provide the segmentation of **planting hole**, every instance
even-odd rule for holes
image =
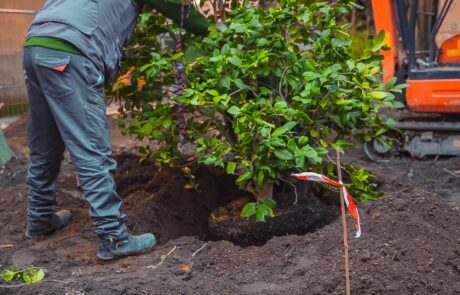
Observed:
[[[154,232],[160,244],[182,236],[196,236],[204,240],[228,240],[240,246],[262,245],[274,236],[279,236],[291,234],[302,235],[315,230],[329,223],[336,218],[338,212],[337,205],[314,196],[311,187],[305,182],[298,186],[298,204],[294,206],[295,197],[292,189],[286,186],[277,186],[274,190],[274,197],[278,204],[274,218],[267,217],[265,222],[256,222],[254,218],[247,219],[240,216],[241,208],[249,201],[253,201],[250,193],[238,189],[234,182],[235,179],[216,169],[205,167],[184,167],[171,170],[167,169],[160,171],[149,161],[139,164],[139,159],[130,154],[124,154],[117,158],[119,165],[118,172],[116,176],[119,194],[124,198],[123,210],[129,217],[128,225],[131,231],[136,233],[149,232]],[[194,172],[195,178],[186,175],[188,171]],[[198,184],[197,190],[191,188],[194,184]]]

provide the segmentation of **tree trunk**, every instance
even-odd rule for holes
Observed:
[[[252,183],[248,183],[244,189],[252,194],[253,194],[257,201],[258,200],[266,197],[273,198],[273,193],[274,183],[272,182],[267,182],[260,188],[256,188]]]

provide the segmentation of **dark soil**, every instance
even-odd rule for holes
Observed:
[[[35,265],[48,269],[48,279],[35,285],[15,286],[0,280],[0,294],[290,294],[344,294],[345,287],[343,266],[342,226],[338,218],[321,228],[317,222],[328,223],[336,214],[323,213],[336,210],[337,206],[323,207],[324,203],[310,196],[299,198],[298,211],[281,206],[280,218],[264,224],[238,222],[259,234],[248,238],[244,231],[235,234],[233,240],[246,247],[224,240],[217,241],[219,233],[228,233],[225,222],[215,223],[210,215],[218,207],[230,209],[228,203],[246,195],[231,184],[231,179],[212,169],[196,168],[199,191],[186,189],[187,179],[179,168],[169,171],[159,171],[148,163],[138,165],[138,158],[128,153],[121,153],[127,143],[120,136],[113,144],[119,164],[117,182],[120,194],[124,199],[123,211],[129,215],[128,226],[132,233],[154,231],[160,243],[149,254],[103,263],[98,261],[95,255],[98,241],[87,213],[87,206],[77,187],[71,164],[68,160],[64,161],[58,185],[58,205],[73,212],[73,220],[68,227],[37,243],[24,238],[25,225],[26,191],[24,181],[27,162],[15,159],[0,170],[0,263],[3,267]],[[348,217],[351,279],[352,294],[460,294],[460,171],[460,158],[417,160],[398,158],[384,164],[377,164],[366,161],[359,150],[344,159],[364,166],[377,175],[387,195],[377,201],[358,204],[362,220],[363,236],[355,240],[352,220]],[[14,150],[27,157],[24,141],[24,120],[14,125],[5,133]],[[209,217],[212,224],[218,224],[211,242],[208,224]],[[270,227],[273,233],[280,235],[267,240]],[[292,202],[292,196],[286,196],[286,204]],[[284,225],[285,236],[278,225]],[[246,246],[255,242],[258,246]]]
[[[299,195],[298,204],[294,206],[291,198],[284,198],[275,194],[274,199],[278,201],[275,218],[266,218],[266,222],[255,222],[253,218],[249,219],[241,217],[240,213],[244,204],[240,204],[240,199],[231,202],[224,207],[220,207],[212,212],[208,222],[207,239],[216,240],[228,240],[237,245],[243,246],[256,245],[262,245],[275,236],[296,235],[302,235],[316,230],[336,219],[340,211],[335,204],[328,205],[323,202],[316,196],[310,192]],[[291,202],[282,202],[287,199]]]

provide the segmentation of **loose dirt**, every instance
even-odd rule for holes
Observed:
[[[129,215],[128,226],[132,233],[154,231],[160,243],[149,254],[103,263],[98,261],[95,255],[98,242],[87,213],[88,208],[76,183],[71,164],[67,157],[63,164],[58,184],[58,207],[72,210],[73,220],[68,227],[39,242],[29,241],[24,236],[25,226],[26,190],[24,182],[26,169],[25,119],[9,127],[5,134],[20,158],[13,160],[0,169],[0,263],[2,267],[20,266],[25,267],[32,265],[46,268],[48,272],[46,280],[35,285],[15,286],[0,280],[0,294],[268,294],[345,294],[341,220],[329,216],[328,224],[320,228],[308,226],[299,232],[302,224],[311,222],[312,218],[302,220],[296,212],[295,218],[283,220],[289,234],[266,238],[266,231],[261,230],[263,238],[254,243],[242,242],[243,247],[226,240],[209,239],[209,216],[216,208],[245,195],[232,185],[232,179],[215,170],[198,167],[195,181],[200,184],[198,192],[184,188],[190,182],[179,167],[169,171],[159,171],[150,163],[138,164],[138,158],[127,151],[132,151],[132,142],[121,137],[113,130],[114,148],[119,165],[116,178],[119,191],[124,200],[123,211]],[[352,294],[460,294],[460,158],[413,160],[409,158],[397,158],[388,163],[380,164],[368,162],[357,149],[343,159],[366,167],[377,176],[386,196],[376,201],[358,204],[362,220],[363,236],[355,240],[352,220],[348,217],[348,225]],[[309,200],[318,204],[301,210],[323,212],[325,202]],[[307,205],[308,199],[299,198],[299,209]],[[339,210],[329,200],[328,211]],[[285,200],[292,201],[292,196],[287,196]]]

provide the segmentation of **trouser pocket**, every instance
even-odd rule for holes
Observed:
[[[44,93],[54,98],[59,98],[67,96],[73,93],[72,82],[71,78],[68,72],[68,70],[70,63],[70,56],[62,52],[57,51],[52,53],[36,53],[34,57],[34,61],[37,73]]]

